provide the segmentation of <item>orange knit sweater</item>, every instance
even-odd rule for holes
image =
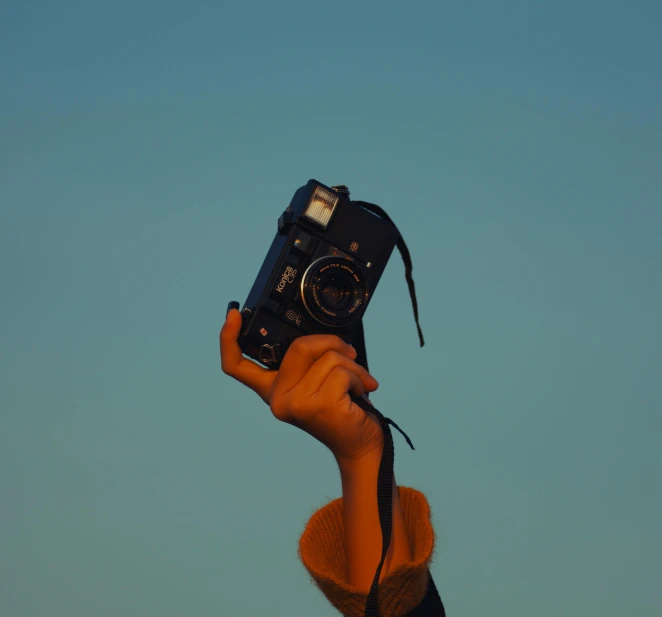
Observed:
[[[337,498],[318,510],[311,516],[299,541],[299,557],[317,585],[330,602],[346,617],[364,617],[367,595],[346,583],[346,563],[344,529],[342,513],[342,498]],[[420,604],[426,591],[429,574],[428,568],[434,548],[434,533],[431,522],[429,505],[423,493],[411,488],[399,486],[398,491],[404,519],[413,556],[413,561],[399,564],[386,576],[379,581],[379,604],[382,617],[401,617]]]

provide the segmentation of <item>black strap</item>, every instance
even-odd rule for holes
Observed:
[[[384,445],[378,473],[377,488],[378,511],[382,536],[382,554],[366,601],[365,617],[379,617],[378,598],[378,588],[379,580],[387,552],[390,545],[392,530],[392,497],[394,453],[393,441],[389,425],[393,423],[368,402],[361,398],[351,395],[352,400],[363,409],[376,415],[381,425],[384,435]],[[409,442],[409,438],[405,435]]]
[[[362,201],[355,201],[353,202],[370,211],[389,222],[398,232],[397,247],[400,253],[405,266],[405,275],[413,308],[421,348],[424,346],[424,338],[420,327],[417,301],[414,281],[412,276],[413,266],[410,254],[402,236],[393,222],[383,209],[375,204]]]
[[[365,342],[365,338],[363,320],[359,321],[359,327],[352,343],[357,352],[357,357],[355,361],[369,372]],[[365,396],[369,396],[367,392]]]
[[[410,447],[414,449],[412,442],[396,423],[379,412],[370,402],[350,394],[352,401],[369,413],[373,413],[378,418],[384,434],[384,445],[378,473],[377,486],[378,511],[382,536],[382,554],[366,602],[365,617],[380,617],[378,602],[378,588],[379,580],[392,535],[392,492],[394,473],[394,446],[390,426],[394,426],[405,438]],[[431,575],[429,575],[428,587],[423,601],[405,617],[445,617],[445,610]],[[399,233],[397,245],[405,265],[405,274],[413,307],[421,347],[425,345],[418,317],[418,309],[412,272],[413,266],[407,246]],[[363,322],[361,322],[353,343],[357,351],[356,362],[368,370],[368,365]],[[378,215],[395,226],[386,213],[379,206],[358,200],[356,203]]]
[[[410,439],[394,421],[386,417],[369,402],[350,393],[351,399],[365,411],[375,414],[379,421],[384,434],[384,445],[378,473],[377,486],[377,497],[379,518],[382,535],[382,553],[366,602],[365,617],[380,617],[378,602],[378,585],[386,555],[390,544],[392,532],[392,492],[394,473],[394,446],[390,426],[394,426],[405,438],[413,451],[414,447]],[[431,575],[429,575],[428,587],[422,602],[405,617],[445,617],[445,610]]]

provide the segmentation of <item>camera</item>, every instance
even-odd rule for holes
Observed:
[[[269,368],[278,368],[290,344],[298,337],[313,334],[334,334],[351,344],[360,328],[362,319],[399,237],[399,232],[395,226],[351,200],[346,186],[328,187],[315,180],[311,180],[296,191],[289,205],[278,220],[278,230],[241,312],[243,322],[238,342],[243,353]]]

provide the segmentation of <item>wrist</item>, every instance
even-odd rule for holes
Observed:
[[[378,474],[383,448],[381,447],[356,458],[351,458],[334,455],[343,481],[347,479],[355,478],[376,479]]]
[[[349,583],[367,594],[371,586],[382,549],[383,540],[377,495],[377,485],[382,453],[382,447],[358,458],[351,460],[335,457],[341,474],[343,507],[343,521],[347,562],[347,574]],[[396,481],[394,475],[391,490],[392,520],[391,539],[381,573],[380,581],[400,564],[411,561],[411,549],[399,497]]]

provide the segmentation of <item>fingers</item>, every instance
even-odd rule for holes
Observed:
[[[223,372],[256,391],[263,400],[268,403],[271,388],[277,373],[264,368],[250,360],[243,357],[241,349],[237,341],[242,323],[241,313],[237,310],[233,309],[229,311],[220,333],[220,342],[221,364]]]
[[[363,367],[348,357],[334,350],[327,350],[311,367],[307,372],[305,381],[308,392],[313,395],[319,390],[329,375],[332,369],[337,366],[341,366],[356,374],[361,381],[365,391],[371,392],[377,389],[379,384],[375,378]]]
[[[341,365],[335,365],[327,375],[317,394],[322,398],[331,402],[343,400],[349,393],[362,398],[367,391],[362,380],[356,372]]]
[[[354,361],[356,357],[356,350],[337,336],[321,334],[322,335],[310,335],[295,339],[285,355],[278,372],[278,378],[273,387],[281,394],[286,394],[299,383],[316,361],[328,351],[335,351]]]

